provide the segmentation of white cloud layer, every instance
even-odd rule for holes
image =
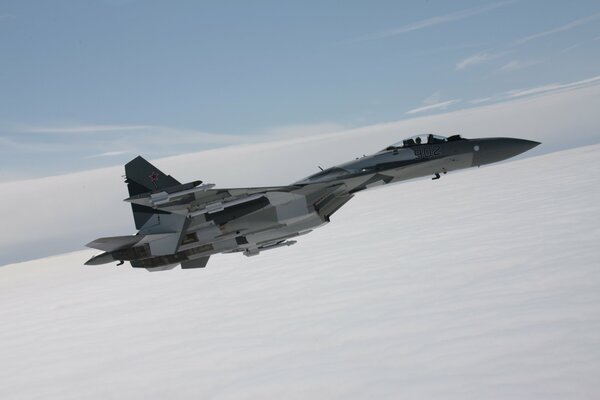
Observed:
[[[600,145],[447,175],[435,182],[428,180],[384,187],[361,193],[333,216],[331,224],[301,238],[297,245],[248,258],[238,254],[212,256],[207,269],[149,273],[124,265],[82,266],[83,262],[97,252],[88,250],[0,268],[0,383],[0,398],[5,399],[369,399],[487,399],[593,399],[600,391],[600,318],[600,245],[600,181]],[[268,153],[270,159],[260,164],[264,174],[277,148],[264,153],[260,146],[245,149],[256,158]],[[180,160],[161,160],[177,173],[198,167]],[[519,116],[495,109],[496,117],[487,121],[493,131],[500,117]],[[105,199],[98,198],[96,203],[86,205],[91,215]],[[347,153],[347,145],[327,151]],[[363,143],[365,134],[350,137]],[[490,113],[475,116],[485,122]],[[299,142],[300,154],[309,149]],[[79,185],[99,183],[80,180]],[[40,223],[37,227],[60,229]],[[96,219],[116,217],[100,214]],[[113,203],[113,210],[126,204]]]

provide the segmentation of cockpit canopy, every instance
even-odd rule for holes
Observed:
[[[414,146],[425,144],[430,144],[439,143],[458,140],[463,140],[459,135],[455,135],[448,137],[438,135],[428,134],[421,134],[419,135],[415,135],[393,144],[389,146],[383,150],[391,150],[399,148],[409,147]]]

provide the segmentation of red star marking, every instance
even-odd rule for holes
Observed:
[[[156,183],[158,181],[159,175],[157,172],[152,172],[149,176],[150,180],[154,183]]]

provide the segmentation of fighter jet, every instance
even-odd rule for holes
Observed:
[[[140,156],[125,165],[125,174],[129,195],[124,201],[131,203],[137,234],[128,236],[106,237],[93,240],[86,246],[105,251],[87,261],[85,265],[96,265],[119,261],[118,266],[129,260],[132,267],[156,271],[170,270],[181,264],[181,269],[204,268],[212,254],[241,252],[247,256],[255,256],[265,251],[296,244],[294,239],[330,222],[331,216],[359,192],[378,186],[429,176],[436,180],[448,172],[502,161],[534,148],[540,142],[511,138],[492,138],[466,139],[458,135],[447,137],[428,134],[415,136],[389,146],[376,153],[325,169],[287,186],[218,189],[199,180],[183,184],[158,169]]]

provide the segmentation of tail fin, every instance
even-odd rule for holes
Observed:
[[[181,184],[175,178],[165,174],[142,157],[138,156],[125,165],[126,180],[130,196],[151,192]]]
[[[180,184],[175,178],[165,174],[142,157],[138,156],[125,165],[126,182],[130,196],[157,191],[162,189]],[[132,210],[136,227],[140,231],[153,217],[157,217],[160,214],[168,214],[168,213],[148,207],[136,204],[132,204]]]

